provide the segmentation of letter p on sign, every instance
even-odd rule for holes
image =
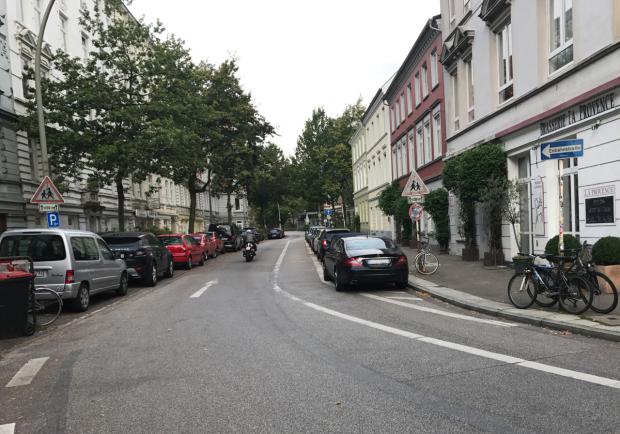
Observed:
[[[60,226],[60,217],[58,212],[51,212],[47,213],[47,218],[48,228],[56,228]]]

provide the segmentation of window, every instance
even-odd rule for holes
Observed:
[[[433,154],[435,159],[439,158],[442,154],[442,144],[443,136],[442,138],[441,119],[441,115],[440,108],[438,107],[434,110],[433,117],[433,145],[434,149]]]
[[[450,0],[448,1],[449,11],[449,17],[451,24],[455,19],[455,0]]]
[[[454,129],[455,131],[460,129],[459,110],[459,101],[458,94],[459,96],[458,83],[458,76],[456,72],[451,77],[452,82],[453,98],[453,115]]]
[[[407,147],[406,136],[404,136],[400,139],[402,152],[401,163],[401,176],[406,174],[407,172]]]
[[[417,154],[416,166],[417,168],[421,167],[424,163],[423,146],[423,137],[422,126],[423,125],[419,124],[416,128],[416,156]]]
[[[430,117],[427,117],[424,121],[424,159],[425,163],[430,163],[433,159],[432,152],[431,130],[430,121]]]
[[[114,256],[112,252],[103,240],[99,239],[97,239],[97,243],[103,259],[108,260],[114,260]]]
[[[34,14],[33,18],[35,22],[34,23],[33,28],[36,29],[37,34],[39,31],[42,19],[42,10],[43,6],[42,4],[42,0],[35,0],[34,3]]]
[[[413,110],[412,99],[412,90],[410,82],[407,86],[407,113],[410,114],[411,114]]]
[[[475,119],[474,102],[474,92],[473,69],[473,65],[471,60],[465,63],[467,85],[467,93],[468,115],[468,119],[470,123]]]
[[[89,57],[89,43],[88,38],[86,35],[82,34],[81,40],[83,61],[87,61]]]
[[[412,128],[408,133],[408,143],[409,145],[408,150],[409,160],[408,158],[410,170],[414,170],[413,169],[415,165],[414,138],[414,131]]]
[[[17,12],[18,20],[23,23],[24,21],[24,4],[23,4],[25,0],[18,0],[17,5]]]
[[[549,13],[550,19],[549,38],[550,36],[549,52],[549,72],[553,73],[573,61],[573,51],[572,0],[550,0],[550,9]]]
[[[394,110],[392,107],[390,110],[390,115],[391,131],[393,132],[395,129],[395,117]]]
[[[498,57],[499,63],[499,100],[500,104],[511,99],[514,95],[513,88],[513,75],[512,50],[511,23],[508,23],[497,36]]]
[[[579,214],[579,194],[578,169],[578,158],[562,160],[563,168],[563,210],[562,208],[565,232],[578,237],[580,229]]]
[[[66,53],[67,49],[67,18],[61,13],[59,13],[59,18],[61,37],[61,46],[62,48]]]
[[[392,150],[392,175],[393,179],[396,179],[398,177],[397,174],[397,163],[396,148],[395,146]]]
[[[57,235],[37,234],[35,235],[27,234],[21,235],[8,235],[3,238],[0,247],[0,257],[17,256],[28,256],[34,261],[47,262],[63,260],[66,256],[63,239]]]
[[[416,107],[420,104],[421,100],[420,82],[420,78],[418,73],[417,75],[416,73],[414,81],[415,85],[415,101]]]
[[[429,92],[428,83],[427,66],[425,63],[422,67],[421,72],[422,87],[423,97],[425,98],[428,96]]]
[[[240,210],[240,202],[239,198],[235,198],[235,210]]]
[[[405,115],[405,99],[404,94],[401,94],[399,106],[400,112],[400,119],[401,123],[404,122],[406,116]]]
[[[77,261],[90,261],[99,259],[99,252],[96,245],[94,238],[90,237],[72,237],[71,242],[74,258]]]
[[[433,51],[431,55],[431,82],[432,88],[436,87],[438,84],[438,59],[437,52]]]
[[[463,0],[464,9],[465,13],[469,12],[471,8],[471,0]]]

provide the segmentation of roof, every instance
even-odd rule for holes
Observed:
[[[103,237],[141,237],[152,233],[149,232],[109,232],[100,234]]]
[[[395,72],[384,84],[382,87],[378,89],[376,93],[368,107],[362,117],[362,123],[365,124],[368,122],[369,118],[375,111],[379,105],[383,103],[384,98],[383,98],[386,92],[389,88],[396,74]]]
[[[75,229],[69,228],[25,228],[21,229],[14,229],[8,230],[2,233],[2,235],[15,234],[20,234],[27,233],[31,234],[36,233],[47,233],[51,234],[56,233],[67,233],[86,234],[91,235],[95,234],[94,232]]]
[[[409,75],[409,71],[420,61],[420,57],[426,49],[425,43],[430,38],[434,38],[442,33],[438,30],[438,25],[437,20],[441,20],[441,15],[435,15],[427,20],[427,22],[421,31],[404,61],[396,73],[392,82],[385,94],[385,98],[388,100],[396,93]]]

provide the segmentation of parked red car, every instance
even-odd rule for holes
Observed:
[[[173,264],[183,266],[188,269],[191,269],[194,264],[203,265],[204,263],[204,247],[190,235],[184,234],[166,234],[157,237],[163,242],[167,249],[171,252],[172,256]]]
[[[217,242],[208,235],[204,233],[193,233],[195,234],[190,234],[194,239],[200,243],[204,250],[204,259],[213,258],[217,257]]]
[[[218,232],[206,232],[207,236],[211,238],[212,242],[215,243],[216,247],[216,251],[220,254],[221,254],[225,253],[224,242]]]

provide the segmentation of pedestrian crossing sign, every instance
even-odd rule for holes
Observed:
[[[425,195],[429,193],[429,189],[422,180],[415,170],[412,171],[406,185],[401,194],[403,197],[420,196]]]
[[[60,204],[64,203],[64,199],[52,181],[47,175],[45,177],[37,189],[32,197],[30,202],[34,204]]]

